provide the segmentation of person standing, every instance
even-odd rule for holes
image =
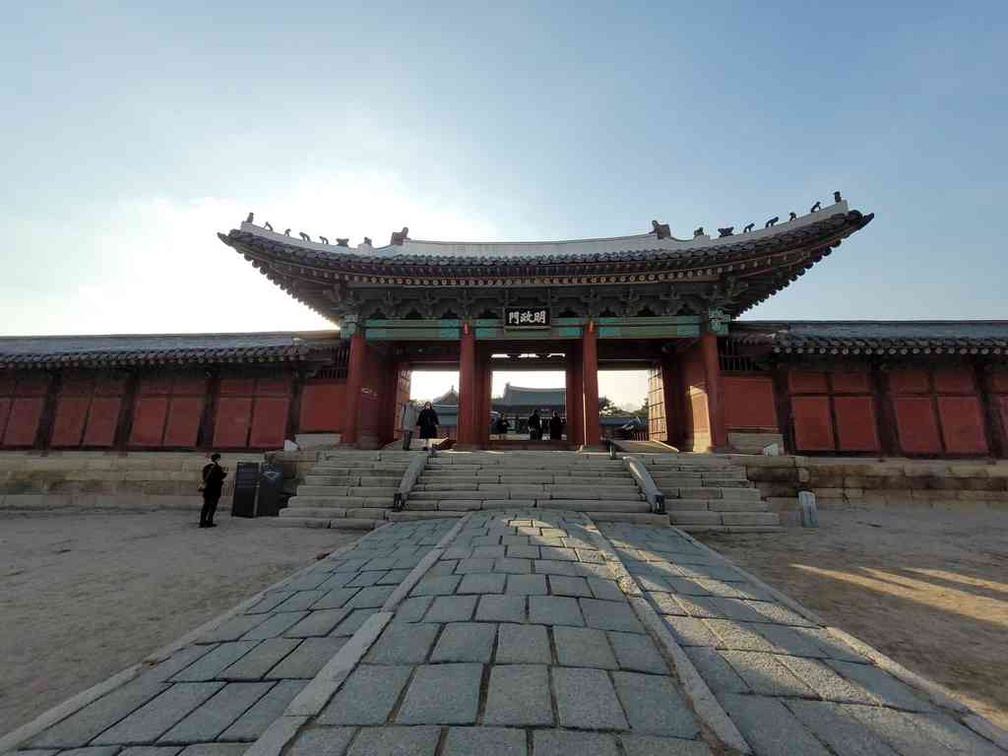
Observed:
[[[551,440],[562,440],[563,422],[558,411],[554,410],[553,414],[549,422],[549,431]]]
[[[202,484],[200,488],[203,495],[203,506],[201,512],[199,528],[216,527],[213,519],[222,492],[223,482],[227,475],[226,469],[219,464],[221,454],[213,453],[210,458],[211,462],[202,469]]]
[[[528,421],[529,434],[530,440],[542,440],[542,425],[538,410],[534,410]]]
[[[418,414],[417,425],[420,431],[420,437],[424,442],[423,450],[427,451],[429,447],[429,440],[436,437],[439,420],[437,413],[433,408],[431,402],[425,402],[423,410]]]

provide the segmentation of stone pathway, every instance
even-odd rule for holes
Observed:
[[[0,750],[35,756],[363,756],[367,754],[513,754],[522,756],[699,754],[1005,754],[992,727],[926,682],[915,678],[859,642],[825,628],[810,614],[675,529],[616,523],[596,524],[582,512],[518,510],[470,513],[461,519],[390,524],[271,588],[163,653],[0,740]]]

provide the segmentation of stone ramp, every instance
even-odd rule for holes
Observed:
[[[73,756],[235,756],[416,754],[731,754],[1006,754],[1004,735],[933,685],[899,667],[859,641],[822,625],[816,617],[676,529],[596,522],[580,511],[504,509],[469,513],[459,520],[388,524],[276,585],[135,667],[0,740],[0,750],[42,756],[87,748]]]

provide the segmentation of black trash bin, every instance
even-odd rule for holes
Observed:
[[[284,481],[282,466],[274,464],[261,464],[260,469],[257,505],[255,511],[255,516],[278,516],[280,509],[285,502]]]

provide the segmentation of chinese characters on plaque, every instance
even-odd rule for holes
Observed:
[[[504,309],[504,324],[505,328],[547,328],[550,326],[549,319],[549,313],[547,308],[509,308]]]

